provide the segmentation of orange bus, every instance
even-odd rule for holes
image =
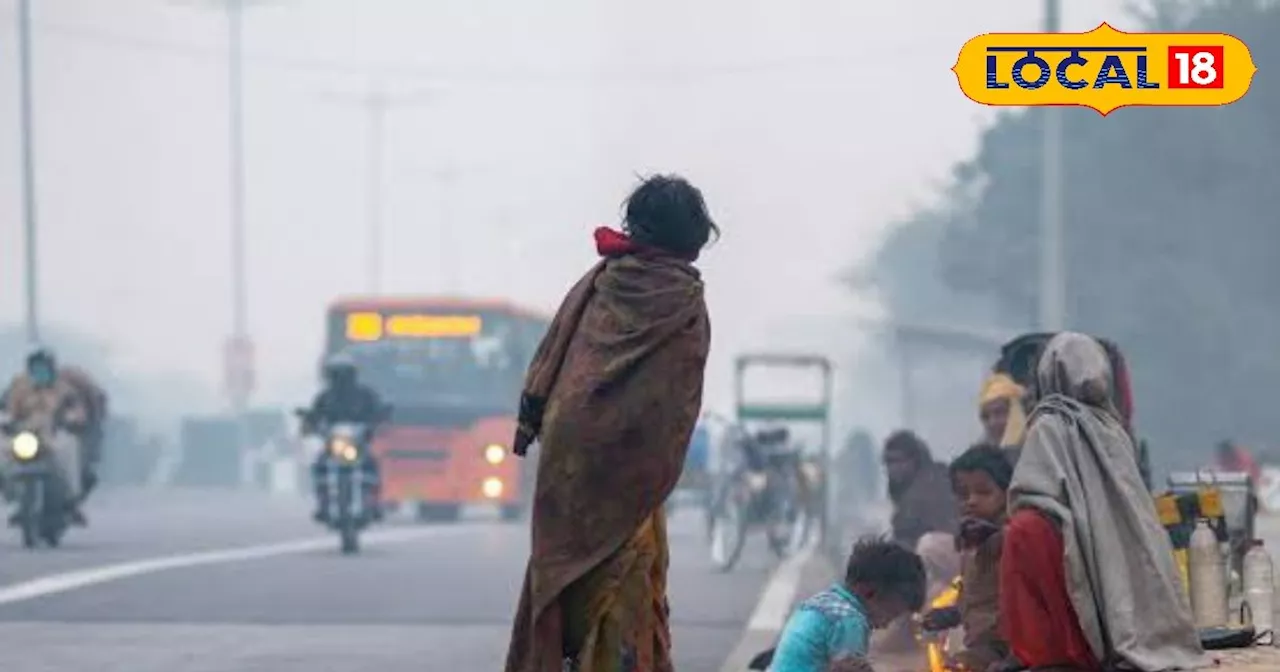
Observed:
[[[478,503],[496,504],[505,520],[519,519],[530,498],[533,466],[509,453],[525,371],[550,321],[543,316],[503,301],[437,297],[409,298],[364,297],[337,300],[329,308],[325,354],[345,352],[355,360],[361,380],[393,406],[392,419],[377,435],[371,449],[381,464],[384,503],[390,511],[402,506],[413,507],[419,520],[456,520],[463,505]]]

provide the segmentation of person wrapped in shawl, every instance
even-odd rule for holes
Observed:
[[[995,373],[990,375],[984,383],[979,398],[979,417],[984,433],[984,443],[995,446],[1014,456],[1022,442],[1026,426],[1026,416],[1024,408],[1025,389],[1005,373]]]
[[[888,484],[888,494],[893,507],[891,523],[894,538],[905,547],[916,550],[925,536],[934,533],[951,535],[957,530],[958,516],[951,492],[950,476],[946,465],[934,461],[929,447],[919,436],[908,430],[901,430],[892,434],[885,440],[882,458]],[[942,580],[949,581],[950,575]]]
[[[513,452],[522,455],[536,439],[540,447],[532,511],[532,549],[515,618],[505,670],[509,672],[561,672],[566,668],[582,672],[670,672],[672,668],[666,587],[668,552],[663,505],[679,478],[700,407],[710,334],[702,280],[692,263],[717,230],[699,190],[678,176],[657,176],[645,180],[626,201],[623,232],[600,228],[594,236],[601,259],[567,294],[527,372]]]
[[[1203,653],[1174,560],[1171,545],[1140,475],[1132,438],[1116,405],[1111,364],[1103,347],[1090,336],[1066,331],[1051,338],[1038,363],[1035,384],[1037,398],[1010,489],[1010,519],[1005,532],[999,583],[1002,632],[1015,657],[1028,668],[1070,671],[1129,670],[1152,672],[1195,668],[1203,664]]]
[[[893,506],[891,521],[892,537],[902,546],[917,553],[923,560],[927,575],[927,601],[931,601],[948,586],[960,571],[960,556],[956,548],[955,536],[959,523],[958,511],[951,493],[951,481],[947,465],[935,462],[925,441],[909,430],[901,430],[890,435],[884,442],[883,459],[890,500]],[[885,630],[878,638],[877,647],[891,651],[913,650],[919,647],[908,618],[903,618]]]

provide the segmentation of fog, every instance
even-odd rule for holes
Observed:
[[[981,32],[1036,30],[1040,5],[1022,0],[950,2],[626,2],[597,0],[426,2],[410,0],[272,0],[250,4],[244,17],[249,326],[259,352],[259,403],[291,401],[310,392],[327,301],[366,290],[366,114],[359,97],[380,86],[394,101],[386,118],[381,209],[385,220],[383,291],[502,296],[549,311],[593,257],[591,227],[617,222],[619,203],[640,173],[680,172],[702,188],[725,235],[702,259],[714,324],[714,354],[708,377],[708,405],[725,406],[733,355],[754,348],[817,348],[852,363],[866,336],[841,320],[881,314],[874,295],[854,295],[835,279],[874,249],[891,221],[930,196],[951,163],[969,153],[990,112],[964,99],[948,69],[963,41]],[[41,307],[45,323],[95,335],[110,347],[112,371],[180,379],[215,392],[221,380],[221,342],[230,330],[226,20],[217,3],[146,0],[46,0],[35,4],[34,63]],[[23,279],[14,2],[0,8],[0,152],[0,314],[3,322],[21,323]],[[1084,31],[1118,12],[1120,1],[1074,0],[1067,9],[1065,28]]]

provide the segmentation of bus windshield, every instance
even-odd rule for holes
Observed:
[[[453,406],[479,405],[488,406],[496,400],[508,405],[519,391],[524,371],[508,344],[498,337],[477,336],[472,338],[436,338],[405,340],[390,340],[353,344],[345,349],[355,361],[363,381],[396,406],[442,405]]]
[[[456,316],[425,315],[421,312],[344,313],[338,310],[331,317],[330,352],[341,350],[351,356],[357,365],[361,381],[375,390],[399,411],[416,409],[509,410],[518,398],[531,350],[517,322],[504,315],[491,313]],[[363,325],[362,320],[373,320],[372,329],[366,332],[351,327]]]

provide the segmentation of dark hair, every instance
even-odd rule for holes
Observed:
[[[926,587],[926,575],[923,562],[918,554],[900,545],[886,536],[865,536],[855,542],[846,567],[845,585],[851,587],[861,584],[866,584],[879,590],[893,593],[904,599],[911,611],[917,612],[924,606]]]
[[[884,446],[884,452],[896,451],[904,454],[909,457],[919,465],[924,465],[932,461],[931,451],[925,442],[918,436],[910,430],[900,430],[890,435],[886,440]]]
[[[695,256],[714,237],[719,238],[719,228],[711,218],[701,191],[683,178],[675,175],[655,175],[644,179],[624,202],[625,219],[622,229],[638,243],[655,247],[683,256]]]
[[[1007,454],[999,448],[993,445],[985,443],[979,443],[974,445],[952,461],[949,468],[951,479],[954,487],[956,474],[960,472],[983,472],[989,475],[1000,489],[1007,490],[1012,480],[1013,466]]]

